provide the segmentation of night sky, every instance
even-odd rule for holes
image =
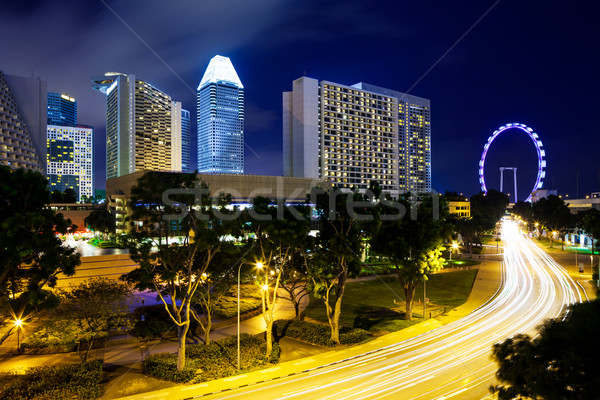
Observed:
[[[600,147],[599,99],[600,87],[600,25],[597,5],[591,1],[572,2],[507,0],[497,1],[381,1],[267,0],[237,1],[148,0],[2,1],[0,16],[0,69],[9,74],[40,77],[48,83],[48,90],[68,93],[78,100],[79,123],[94,125],[96,188],[105,188],[105,96],[90,88],[90,77],[112,71],[131,74],[158,87],[191,111],[195,133],[195,90],[211,58],[217,54],[230,57],[245,87],[245,107],[246,174],[282,175],[281,92],[291,89],[292,81],[302,75],[349,85],[362,81],[432,99],[432,180],[435,190],[464,192],[467,196],[478,192],[478,165],[484,143],[496,128],[510,122],[522,122],[538,132],[546,150],[548,165],[545,186],[574,197],[578,186],[579,196],[600,190],[600,168],[597,157]],[[499,166],[518,167],[519,199],[524,199],[533,186],[536,170],[535,149],[525,135],[514,130],[491,148],[485,174],[489,187],[499,188]],[[504,185],[512,188],[512,179],[507,172]]]

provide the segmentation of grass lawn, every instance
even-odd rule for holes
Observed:
[[[384,282],[377,279],[367,281],[351,282],[347,284],[343,300],[340,321],[342,325],[351,327],[355,326],[355,320],[359,326],[372,332],[377,331],[393,331],[405,328],[421,320],[404,321],[404,292],[399,282],[395,279]],[[429,308],[436,307],[444,307],[453,308],[466,302],[477,273],[477,269],[441,273],[432,275],[427,282],[427,296],[430,301]],[[325,307],[322,300],[311,297],[310,303],[306,310],[306,317],[327,323]],[[416,289],[413,307],[413,316],[421,315],[421,305],[417,302],[423,298],[423,286],[421,283]]]
[[[587,248],[581,247],[570,246],[565,243],[564,248],[562,251],[575,254],[576,251],[579,254],[586,254],[590,255],[592,254],[591,250]],[[546,237],[542,237],[540,238],[534,238],[538,243],[547,248],[550,248],[550,239]],[[554,250],[561,251],[562,245],[560,240],[554,240],[552,249]],[[598,254],[597,249],[593,254]]]

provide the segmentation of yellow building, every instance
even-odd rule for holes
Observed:
[[[470,202],[468,201],[450,201],[448,202],[449,208],[449,212],[451,215],[455,215],[459,217],[465,218],[469,218],[471,216],[470,209]]]

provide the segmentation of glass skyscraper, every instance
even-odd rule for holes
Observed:
[[[208,174],[244,174],[244,168],[244,88],[229,58],[217,55],[211,59],[206,71],[197,89],[197,125],[198,172]]]
[[[47,95],[47,103],[48,111],[47,109],[48,125],[64,125],[73,126],[77,124],[77,103],[75,99],[65,94],[50,92]]]

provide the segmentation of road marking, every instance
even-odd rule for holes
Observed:
[[[165,392],[167,393],[159,393],[157,394],[144,396],[145,399],[147,399],[162,396],[167,396],[163,398],[168,398],[170,392]]]
[[[249,376],[247,374],[243,374],[242,375],[238,375],[231,377],[222,379],[224,380],[222,381],[232,381]]]
[[[315,361],[313,358],[307,358],[293,364],[294,365],[300,365],[309,363]]]
[[[265,369],[260,371],[260,373],[266,373],[276,371],[282,369],[279,367],[272,367],[274,368]]]
[[[188,387],[179,389],[182,391],[186,391],[196,389],[203,387],[207,387],[208,385],[208,383],[201,383],[203,384],[198,384]]]

